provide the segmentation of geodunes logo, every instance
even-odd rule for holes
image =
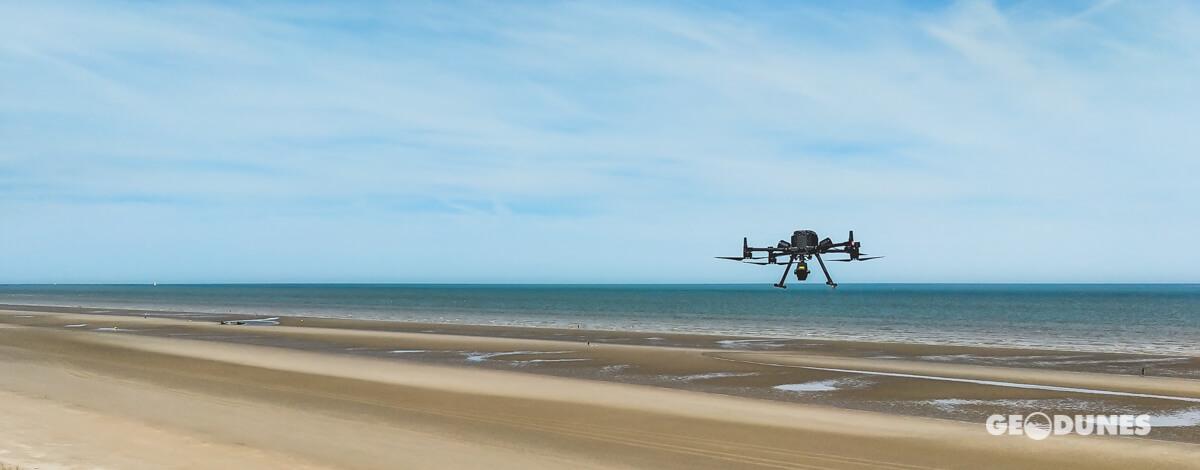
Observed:
[[[985,422],[986,431],[992,435],[1025,435],[1034,440],[1041,440],[1051,435],[1079,434],[1084,435],[1145,436],[1151,431],[1150,416],[1146,414],[1136,415],[1048,415],[1042,412],[1036,412],[1026,415],[1014,414],[1010,415],[992,414]]]

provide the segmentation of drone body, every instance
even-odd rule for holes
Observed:
[[[807,261],[815,256],[827,279],[826,284],[832,287],[838,286],[832,280],[821,256],[827,253],[846,253],[850,259],[835,259],[830,261],[863,261],[882,257],[862,257],[860,250],[861,244],[854,241],[853,231],[850,231],[848,241],[837,243],[828,238],[818,241],[817,233],[810,230],[798,230],[793,233],[790,242],[782,240],[774,247],[750,247],[746,237],[743,241],[743,252],[741,257],[716,257],[720,259],[734,260],[759,265],[769,265],[780,264],[780,257],[787,257],[787,266],[779,283],[773,286],[786,289],[785,283],[787,275],[793,264],[797,266],[793,272],[799,282],[807,279],[809,272]],[[755,257],[754,253],[765,253],[767,257]]]

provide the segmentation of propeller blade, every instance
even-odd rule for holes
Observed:
[[[765,259],[767,258],[755,257],[744,258],[740,257],[713,257],[719,259],[731,260],[736,261],[742,261],[751,264],[766,265],[771,264],[775,264],[770,262],[759,262],[747,261],[750,260],[756,260]]]
[[[766,265],[770,265],[775,263],[767,262],[758,262],[746,261],[747,264],[761,265],[765,266]]]
[[[882,258],[885,256],[875,256],[873,257],[863,257],[848,259],[833,259],[828,261],[848,262],[853,261],[864,261],[874,259]]]

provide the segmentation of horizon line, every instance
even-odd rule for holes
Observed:
[[[144,283],[101,282],[89,283],[0,283],[0,287],[29,286],[144,286],[153,287],[176,286],[728,286],[732,285],[745,286],[764,285],[770,287],[771,283],[747,282],[678,282],[674,283],[652,282],[601,283],[501,282],[330,282],[285,281],[281,282],[222,282]],[[956,282],[936,281],[934,282],[868,282],[838,283],[839,286],[848,285],[1040,285],[1200,285],[1200,282],[1191,281],[1169,282]],[[802,283],[789,286],[794,287],[814,286],[829,287],[823,284],[807,284]]]

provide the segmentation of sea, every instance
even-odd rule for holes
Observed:
[[[703,285],[577,285],[239,284],[235,285],[0,285],[0,304],[146,310],[165,315],[180,312],[244,315],[248,318],[280,316],[322,317],[419,322],[673,333],[690,333],[742,337],[842,340],[1024,348],[1100,352],[1200,356],[1200,284],[840,284],[835,290],[823,285],[794,285],[785,291],[761,284]]]

